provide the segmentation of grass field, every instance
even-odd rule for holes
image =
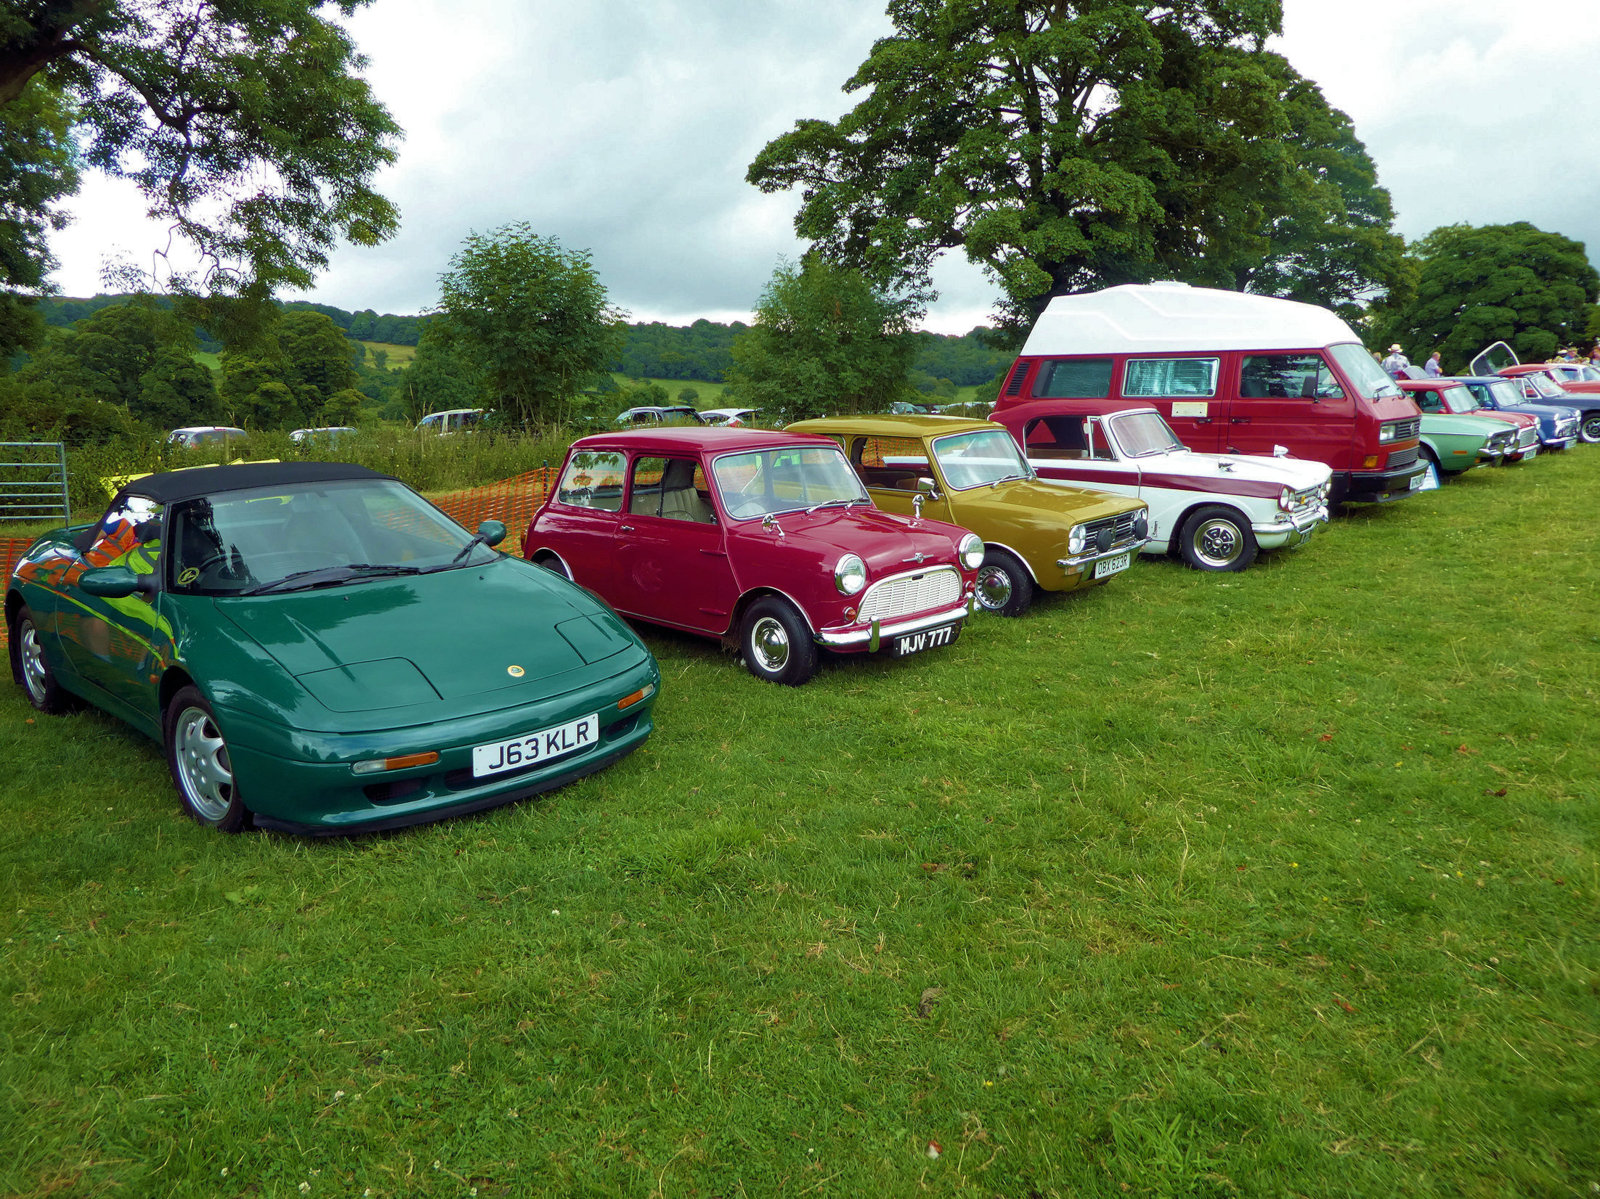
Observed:
[[[1148,559],[1103,589],[1041,602],[1025,619],[972,621],[953,648],[899,663],[842,659],[798,691],[761,685],[710,643],[645,629],[665,675],[653,740],[616,768],[528,804],[393,835],[327,842],[209,834],[183,819],[156,747],[99,714],[36,718],[13,687],[0,698],[2,868],[0,1193],[8,1195],[337,1196],[701,1195],[1582,1196],[1600,1188],[1600,531],[1600,451],[1582,449],[1515,467],[1476,471],[1439,491],[1341,517],[1308,546],[1234,576],[1204,576]]]

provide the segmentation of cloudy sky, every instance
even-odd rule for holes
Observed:
[[[570,248],[588,248],[613,301],[638,320],[745,319],[777,263],[804,250],[792,231],[794,195],[763,196],[743,180],[748,164],[764,144],[803,117],[835,119],[853,104],[840,87],[889,27],[881,0],[518,0],[378,0],[351,21],[375,91],[407,132],[396,164],[381,175],[378,187],[402,208],[402,232],[380,248],[340,250],[310,298],[351,310],[416,313],[437,300],[437,280],[465,235],[521,219]],[[1519,220],[1584,241],[1600,263],[1600,17],[1594,0],[1285,0],[1285,33],[1273,46],[1352,118],[1396,204],[1398,231],[1411,239],[1449,223],[1491,224]],[[90,178],[72,207],[78,219],[53,245],[62,268],[54,276],[66,295],[93,295],[108,254],[146,263],[165,237],[142,220],[139,198],[122,186]],[[948,256],[935,278],[942,294],[925,325],[940,332],[963,332],[988,318],[996,292],[960,255]]]

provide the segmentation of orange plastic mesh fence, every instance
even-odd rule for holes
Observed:
[[[433,497],[432,502],[459,524],[472,532],[485,519],[501,520],[506,526],[508,536],[499,548],[505,552],[520,555],[522,535],[537,509],[546,497],[559,473],[558,467],[543,467],[495,483]]]
[[[23,553],[32,542],[32,538],[0,538],[0,575],[9,583],[13,569]],[[9,625],[0,621],[0,645],[6,644],[9,637]]]
[[[484,519],[498,519],[506,525],[507,537],[499,549],[520,556],[522,535],[533,515],[548,493],[558,473],[557,467],[544,467],[484,486],[443,494],[432,499],[435,505],[468,530],[475,530]],[[32,542],[32,538],[0,538],[0,578],[8,580],[17,561]],[[9,635],[9,629],[0,623],[0,645],[5,645]]]

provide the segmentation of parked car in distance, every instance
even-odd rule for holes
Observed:
[[[702,423],[715,426],[740,427],[750,423],[760,410],[756,408],[725,407],[701,410],[698,415]]]
[[[1149,505],[1150,539],[1143,551],[1152,554],[1177,553],[1192,569],[1236,572],[1249,566],[1260,552],[1304,545],[1327,520],[1332,470],[1325,464],[1284,456],[1219,455],[1188,450],[1155,408],[1114,400],[1037,400],[998,410],[991,418],[1011,433],[1042,480],[1061,486],[1095,489],[1140,499]]]
[[[425,415],[416,427],[416,432],[433,435],[450,435],[474,431],[487,415],[485,409],[463,409],[443,410]]]
[[[1537,417],[1522,413],[1495,411],[1483,408],[1464,385],[1449,377],[1401,379],[1399,384],[1417,404],[1425,416],[1431,413],[1451,413],[1511,426],[1515,433],[1508,446],[1503,446],[1492,437],[1483,450],[1487,460],[1503,463],[1522,461],[1537,456],[1540,449]]]
[[[291,431],[289,435],[291,441],[297,444],[334,444],[344,438],[354,435],[357,431],[354,427],[340,426],[336,427],[302,428]]]
[[[1496,375],[1513,378],[1522,389],[1524,398],[1534,402],[1570,407],[1579,411],[1579,439],[1588,444],[1600,444],[1600,383],[1585,379],[1562,382],[1547,364],[1522,364],[1505,341],[1498,341],[1487,347],[1472,359],[1470,366],[1473,377]]]
[[[245,429],[225,426],[199,426],[181,428],[170,431],[166,438],[166,447],[176,449],[193,449],[220,444],[226,448],[236,447],[243,449],[248,442],[249,435]]]
[[[1430,400],[1430,408],[1423,411],[1421,432],[1424,458],[1430,473],[1424,485],[1424,489],[1435,489],[1446,479],[1455,477],[1476,466],[1502,463],[1507,455],[1514,451],[1518,430],[1502,421],[1491,425],[1471,413],[1459,414],[1441,409],[1435,411]]]
[[[8,581],[5,602],[12,674],[34,707],[53,714],[84,699],[160,742],[184,807],[201,824],[229,833],[251,824],[313,834],[386,829],[487,808],[546,790],[616,762],[648,737],[660,672],[631,629],[583,589],[491,548],[506,531],[490,520],[472,536],[402,483],[355,465],[299,461],[205,467],[147,475],[123,485],[97,523],[56,530],[31,544]]]
[[[904,656],[953,643],[972,608],[974,583],[985,552],[980,537],[939,520],[904,518],[877,510],[835,442],[774,430],[687,428],[625,431],[582,438],[571,446],[556,486],[536,513],[523,538],[524,556],[591,589],[625,616],[716,638],[741,652],[749,671],[759,679],[794,686],[805,682],[816,670],[819,650]]]
[[[1480,407],[1496,412],[1518,412],[1533,416],[1537,419],[1541,446],[1547,450],[1568,449],[1577,442],[1581,416],[1579,410],[1569,406],[1536,402],[1526,399],[1516,378],[1500,376],[1481,377],[1458,377],[1456,381],[1466,386]],[[1595,397],[1595,406],[1600,409],[1600,397]]]
[[[1331,503],[1392,501],[1407,496],[1421,481],[1419,411],[1371,356],[1350,326],[1326,308],[1265,296],[1164,282],[1052,297],[1000,388],[995,411],[1042,399],[1113,399],[1157,409],[1185,446],[1201,452],[1269,456],[1281,449],[1299,458],[1328,464],[1332,471]]]
[[[935,412],[933,405],[907,401],[893,401],[889,407],[889,413],[893,415],[926,415]]]
[[[626,409],[616,419],[615,424],[622,426],[658,425],[673,422],[696,424],[704,423],[700,413],[690,405],[666,405],[662,406],[639,406]]]
[[[1147,506],[1137,499],[1053,486],[1038,480],[1007,432],[988,422],[957,417],[913,415],[866,415],[812,419],[789,426],[789,431],[823,435],[839,443],[878,508],[894,513],[935,517],[976,532],[984,541],[985,555],[974,592],[980,608],[1003,615],[1018,616],[1032,604],[1035,591],[1069,591],[1102,583],[1127,568],[1147,542]]]

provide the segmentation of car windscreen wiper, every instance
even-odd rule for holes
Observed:
[[[837,506],[848,507],[855,503],[866,502],[859,499],[835,498],[812,505],[805,509],[805,514],[809,515],[822,508]]]
[[[303,589],[336,584],[353,580],[389,576],[423,574],[422,568],[397,564],[383,564],[353,563],[308,569],[292,573],[279,579],[240,591],[237,595],[252,596],[274,592]]]

